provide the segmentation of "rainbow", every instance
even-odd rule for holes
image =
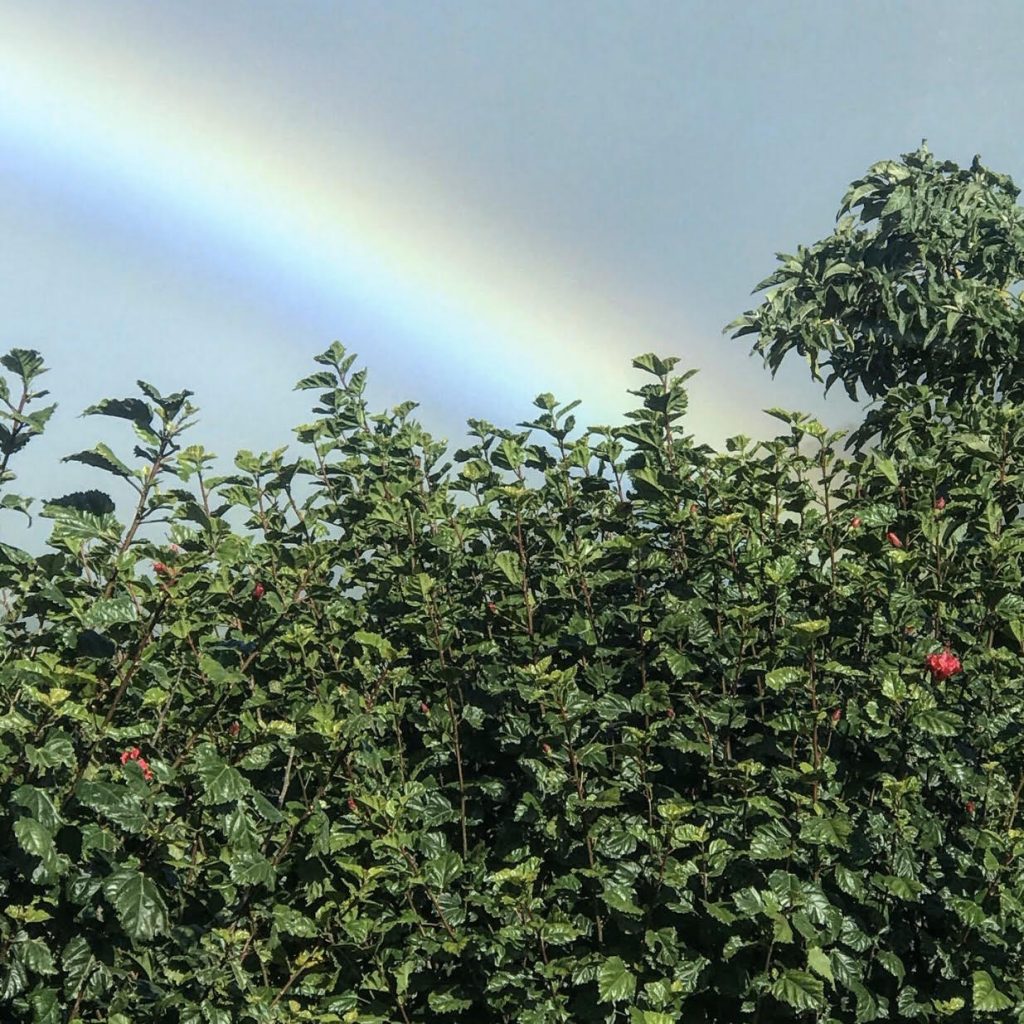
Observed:
[[[111,217],[138,218],[180,245],[182,231],[194,233],[189,258],[234,262],[240,275],[252,277],[279,302],[346,310],[346,321],[375,323],[382,348],[368,352],[358,339],[341,338],[374,373],[387,372],[406,386],[427,379],[433,391],[464,387],[469,380],[484,394],[493,389],[527,401],[540,390],[553,390],[561,401],[583,396],[585,422],[606,422],[636,403],[624,390],[641,382],[628,360],[639,352],[677,347],[644,327],[635,312],[595,294],[575,295],[566,275],[553,278],[521,235],[459,215],[459,202],[415,181],[414,169],[403,169],[364,139],[349,139],[343,152],[323,152],[305,135],[276,140],[251,112],[252,104],[230,102],[217,82],[194,79],[169,85],[152,69],[152,53],[138,54],[104,39],[79,36],[27,5],[8,5],[0,38],[0,144],[60,193],[71,177],[82,196],[96,183],[119,196]],[[739,428],[735,400],[717,404],[716,426]]]

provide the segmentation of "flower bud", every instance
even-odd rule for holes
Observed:
[[[419,707],[420,711],[425,715],[430,715],[430,707],[425,701],[421,701]]]
[[[887,539],[892,546],[896,548],[903,548],[903,543],[897,534],[889,530],[886,535]]]
[[[976,807],[974,800],[968,800],[965,805],[965,807],[968,813],[974,815]]]
[[[946,505],[946,501],[944,497],[940,496],[934,501],[934,506],[935,510],[940,511],[944,509]]]
[[[265,595],[265,588],[262,583],[257,582],[253,589],[253,598],[258,601]]]
[[[240,731],[240,725],[238,721],[233,721],[228,727],[228,732],[233,738],[238,736]]]
[[[831,719],[833,724],[838,724],[842,717],[842,710],[839,708],[837,708],[832,711],[831,715]]]
[[[493,601],[489,601],[486,606],[488,611],[492,614],[496,614],[498,609],[496,605]]]
[[[859,516],[855,516],[851,519],[850,526],[851,528],[855,529],[859,528],[862,524],[862,520]]]
[[[673,719],[676,717],[676,713],[673,707],[669,707],[666,712],[666,714],[669,719]]]
[[[165,574],[169,571],[167,566],[162,562],[158,561],[153,564],[154,572],[158,574]]]
[[[350,812],[355,813],[357,812],[357,805],[355,800],[350,796],[347,801],[347,805]]]
[[[542,750],[545,755],[549,755],[552,753],[552,749],[549,744],[545,743],[542,746]]]

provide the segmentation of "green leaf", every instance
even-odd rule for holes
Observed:
[[[124,930],[134,941],[143,942],[167,932],[169,925],[166,905],[155,883],[137,870],[121,867],[106,879],[103,885],[103,893],[113,906]]]
[[[250,784],[237,769],[228,764],[221,758],[212,744],[203,744],[196,749],[193,758],[193,764],[201,780],[204,792],[203,798],[205,803],[218,804],[237,800],[250,791]]]
[[[100,415],[125,419],[133,421],[144,427],[149,427],[152,419],[152,411],[148,405],[139,399],[129,398],[127,399],[105,399],[88,407],[83,411],[82,416],[93,415]]]
[[[133,476],[131,469],[122,462],[107,445],[99,443],[89,450],[85,450],[65,457],[60,461],[67,462],[77,462],[97,468],[122,478],[132,480]]]
[[[848,846],[847,839],[853,831],[853,827],[848,818],[842,815],[837,815],[833,817],[818,817],[805,819],[801,826],[801,839],[811,845],[826,845],[844,849]]]
[[[769,991],[774,998],[800,1011],[821,1009],[824,1005],[824,989],[823,982],[804,971],[790,969],[785,971],[772,985]]]
[[[979,1012],[997,1012],[1009,1009],[1014,1005],[1012,1000],[998,990],[992,977],[984,970],[973,971],[973,1008]]]
[[[926,888],[923,884],[915,880],[889,875],[873,875],[873,881],[900,899],[907,901],[916,901],[918,897]]]
[[[518,554],[508,551],[501,551],[496,554],[494,560],[498,567],[505,575],[511,583],[517,587],[521,587],[523,579],[523,575]]]
[[[630,1009],[631,1019],[631,1024],[677,1024],[679,1018],[675,1015],[659,1011],[651,1010],[641,1010],[633,1007]]]
[[[69,736],[61,731],[51,731],[42,747],[37,747],[31,744],[26,744],[25,749],[26,759],[32,767],[39,769],[48,769],[63,765],[71,767],[75,765],[75,754],[73,745]]]
[[[41,788],[27,784],[22,784],[14,793],[12,798],[14,802],[26,808],[30,814],[43,828],[52,833],[56,831],[61,821],[59,813],[48,792]]]
[[[615,1003],[629,1000],[633,997],[636,987],[636,977],[627,967],[623,960],[617,956],[613,956],[604,960],[598,970],[597,976],[599,1001]]]
[[[792,684],[804,681],[809,677],[805,669],[787,666],[774,669],[765,675],[765,685],[770,689],[779,693]]]
[[[230,874],[232,879],[236,884],[249,886],[264,885],[269,888],[273,887],[276,874],[274,866],[269,859],[256,850],[246,850],[242,849],[233,855],[230,864]]]
[[[104,628],[117,623],[130,623],[138,621],[138,613],[136,605],[129,596],[125,595],[120,597],[107,599],[98,599],[89,608],[81,618],[82,625],[91,628]]]
[[[38,376],[50,371],[43,368],[44,361],[40,354],[37,350],[19,348],[15,347],[0,358],[0,364],[13,373],[27,386]]]
[[[678,357],[670,357],[662,358],[652,353],[646,353],[636,357],[632,361],[632,367],[644,370],[653,375],[661,378],[667,375],[678,362]]]
[[[899,479],[897,470],[892,460],[875,451],[873,457],[875,463],[887,479],[894,487],[899,485]]]
[[[97,811],[129,832],[138,833],[145,830],[148,820],[143,810],[138,796],[125,786],[112,783],[93,782],[85,780],[79,782],[75,790],[76,797],[86,806]]]
[[[31,818],[20,818],[15,822],[14,831],[20,845],[25,852],[43,859],[53,856],[54,852],[54,841],[52,833],[37,821]]]
[[[807,952],[808,970],[813,972],[823,978],[834,984],[835,980],[832,969],[830,960],[827,954],[819,947],[815,946],[810,946]]]
[[[804,639],[813,639],[826,634],[830,627],[830,619],[821,619],[809,620],[793,623],[791,628],[797,632]]]
[[[57,854],[52,833],[33,818],[19,818],[14,825],[14,832],[20,846],[27,853],[38,858],[39,862],[32,874],[32,881],[47,884],[66,871],[68,858]]]
[[[938,736],[954,736],[960,734],[963,728],[962,718],[952,712],[931,709],[917,712],[912,716],[912,721],[915,726],[925,732]]]
[[[62,1024],[64,1017],[63,1010],[60,1004],[56,990],[49,988],[41,988],[36,990],[30,995],[29,1001],[32,1011],[32,1024]]]
[[[424,877],[428,885],[437,890],[447,889],[451,882],[461,874],[463,869],[462,858],[453,852],[448,851],[428,860],[424,866]]]

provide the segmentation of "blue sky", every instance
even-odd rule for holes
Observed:
[[[291,427],[310,418],[310,396],[290,389],[335,337],[361,355],[376,406],[413,398],[428,429],[458,445],[470,415],[508,426],[530,415],[532,397],[542,390],[583,401],[581,423],[609,422],[630,406],[631,356],[651,349],[701,371],[691,382],[690,432],[716,445],[735,432],[767,436],[775,427],[759,410],[776,405],[810,411],[840,427],[860,416],[838,391],[825,402],[802,364],[787,365],[774,383],[745,343],[721,336],[721,326],[752,304],[750,289],[773,269],[773,254],[827,235],[845,185],[874,162],[914,149],[924,137],[938,156],[966,163],[978,152],[987,164],[1024,182],[1024,144],[1014,126],[1024,98],[1019,52],[1024,10],[1018,2],[809,3],[590,2],[304,2],[17,3],[0,1],[0,348],[37,347],[53,369],[46,380],[60,406],[47,433],[14,462],[15,491],[43,498],[106,483],[102,475],[58,459],[101,438],[128,456],[134,437],[79,411],[104,396],[130,395],[140,377],[167,391],[191,387],[202,410],[192,438],[219,453],[226,469],[238,448],[265,450],[292,442]],[[0,520],[0,537],[39,551],[46,534],[8,512]],[[110,488],[124,516],[128,489]]]

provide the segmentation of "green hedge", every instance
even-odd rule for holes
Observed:
[[[648,375],[625,426],[577,429],[570,410],[545,393],[517,431],[471,420],[471,444],[451,456],[411,418],[412,403],[370,416],[353,358],[335,343],[298,387],[320,392],[314,421],[295,429],[306,455],[238,453],[233,476],[211,476],[212,453],[181,441],[194,410],[187,392],[103,401],[86,412],[126,420],[137,439],[132,463],[102,444],[69,457],[125,479],[139,495],[125,523],[100,490],[49,501],[53,552],[37,558],[0,543],[0,1016],[7,1021],[213,1024],[236,1022],[718,1022],[1024,1019],[1024,838],[1018,815],[1024,775],[1024,601],[1021,582],[1023,417],[1006,380],[957,390],[910,370],[886,389],[851,445],[807,416],[773,409],[785,432],[762,444],[734,437],[719,454],[680,432],[687,397],[674,360],[642,355],[633,365]],[[739,327],[796,339],[780,316],[827,319],[835,285],[856,266],[848,251],[838,272],[813,262]],[[2,363],[23,385],[0,426],[0,487],[13,478],[7,461],[44,427],[52,408],[30,414],[42,365],[37,353],[14,349]],[[949,183],[930,208],[936,231],[951,230],[939,213],[976,180],[940,170],[919,152],[871,173],[894,189],[916,173]],[[883,230],[896,253],[923,224],[923,185]],[[882,206],[863,191],[861,234],[869,277]],[[900,280],[938,272],[925,263],[883,266],[901,303]],[[232,532],[223,517],[230,508],[248,512],[247,536]],[[987,288],[961,259],[948,272]],[[156,523],[170,524],[159,544],[141,534]]]

